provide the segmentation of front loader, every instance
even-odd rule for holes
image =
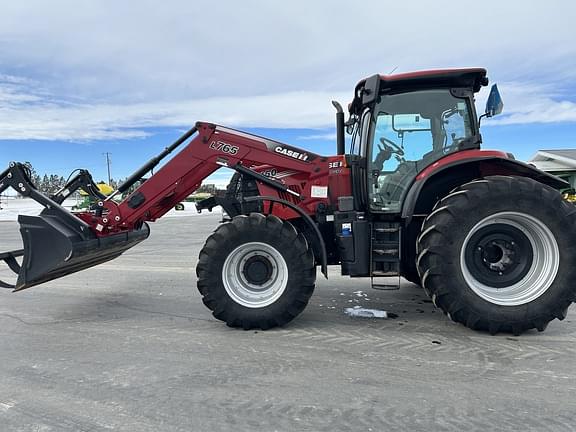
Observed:
[[[83,170],[60,191],[49,198],[35,189],[25,165],[13,162],[0,176],[0,193],[11,187],[45,207],[38,216],[19,216],[23,249],[1,253],[0,257],[18,276],[14,284],[0,282],[1,286],[19,291],[116,258],[149,236],[149,223],[157,220],[199,187],[204,179],[223,166],[236,171],[225,195],[198,202],[198,211],[221,206],[229,216],[204,243],[196,270],[199,289],[205,303],[215,317],[234,327],[265,329],[286,324],[304,310],[314,290],[317,266],[327,278],[327,265],[340,265],[342,276],[370,277],[376,289],[399,289],[401,276],[423,287],[433,303],[455,321],[473,329],[518,334],[533,328],[542,331],[553,318],[563,319],[571,302],[576,301],[575,269],[576,207],[562,199],[559,190],[568,187],[565,182],[519,161],[501,151],[481,150],[480,119],[498,114],[503,106],[496,86],[492,88],[485,114],[477,118],[473,95],[488,84],[485,69],[471,68],[372,76],[357,83],[346,122],[342,108],[337,102],[337,155],[324,156],[269,139],[202,121],[133,174],[113,194],[102,196],[88,172]],[[92,197],[97,204],[86,210],[71,213],[60,205],[79,188]],[[179,148],[179,152],[120,202],[115,201]],[[345,131],[351,135],[350,151],[345,150]]]

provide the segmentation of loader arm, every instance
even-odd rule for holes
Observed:
[[[193,131],[193,137],[185,147],[158,171],[143,183],[122,202],[116,203],[109,199],[103,203],[105,211],[102,216],[93,227],[103,234],[133,229],[144,222],[154,221],[166,214],[176,204],[184,199],[200,187],[203,180],[220,168],[227,167],[245,172],[254,166],[270,165],[278,169],[291,170],[300,174],[302,178],[320,178],[326,174],[326,170],[319,170],[314,160],[320,156],[299,150],[300,159],[277,152],[277,148],[286,149],[286,145],[264,138],[208,123],[197,123]],[[268,195],[278,196],[278,190],[288,189],[281,182],[269,179],[254,171],[250,171],[261,181],[260,188]],[[318,199],[311,199],[310,194],[302,193],[301,205],[309,213],[313,213],[313,208],[307,208]]]
[[[37,216],[18,216],[24,249],[5,252],[0,256],[19,277],[15,285],[0,282],[0,286],[23,289],[114,259],[149,236],[148,222],[155,221],[200,187],[204,179],[221,167],[228,167],[255,178],[258,182],[260,194],[280,202],[289,195],[295,207],[278,205],[275,211],[284,219],[313,215],[319,202],[328,203],[328,196],[313,197],[311,186],[325,186],[328,176],[328,164],[326,158],[275,141],[208,123],[199,122],[175,142],[129,177],[113,194],[106,198],[93,194],[91,176],[86,171],[55,196],[48,197],[39,192],[29,180],[24,164],[13,163],[0,177],[0,191],[10,187],[42,204],[45,209]],[[82,212],[72,213],[60,205],[64,197],[69,196],[77,189],[87,190],[98,200],[96,208]],[[271,179],[257,171],[263,167],[269,167],[291,173],[293,185],[287,185],[281,180]],[[145,181],[143,177],[181,146],[181,150]],[[140,185],[120,203],[111,198],[132,188],[140,181]],[[15,257],[23,256],[21,267],[16,266]]]

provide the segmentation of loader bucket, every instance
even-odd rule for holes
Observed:
[[[37,216],[19,216],[20,230],[24,247],[23,259],[14,291],[19,291],[111,260],[119,256],[124,252],[147,238],[149,234],[149,228],[146,223],[138,230],[98,238],[93,233],[74,225],[55,214],[44,212]]]

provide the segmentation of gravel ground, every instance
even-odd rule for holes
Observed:
[[[571,313],[564,322],[554,321],[544,333],[530,332],[518,337],[477,333],[451,322],[428,301],[421,289],[404,281],[400,291],[386,292],[370,290],[369,281],[339,277],[337,268],[331,269],[329,281],[319,277],[316,291],[305,313],[287,327],[264,332],[232,330],[213,318],[196,293],[194,267],[205,238],[217,226],[219,215],[207,214],[194,217],[170,218],[153,224],[151,238],[113,262],[16,294],[0,290],[0,431],[155,431],[351,431],[574,430],[576,375],[573,365],[576,358],[576,324]],[[351,318],[344,311],[354,305],[398,314],[397,319]],[[0,240],[3,250],[18,246],[19,238],[16,222],[0,222]],[[0,271],[0,279],[10,275]]]

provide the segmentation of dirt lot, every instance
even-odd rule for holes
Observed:
[[[448,320],[428,301],[421,289],[406,282],[398,292],[371,291],[368,280],[353,280],[338,276],[338,269],[332,269],[329,281],[319,277],[316,291],[306,311],[288,327],[265,332],[232,330],[214,319],[202,304],[196,289],[194,268],[201,245],[219,220],[217,214],[167,219],[152,225],[152,237],[116,261],[16,294],[0,291],[0,431],[156,431],[248,431],[519,430],[575,430],[576,399],[576,316],[573,308],[564,322],[554,321],[544,333],[530,332],[519,337],[476,333]],[[343,309],[357,305],[397,313],[397,319],[349,318]],[[0,242],[4,251],[17,243],[19,234],[15,222],[0,222]]]

